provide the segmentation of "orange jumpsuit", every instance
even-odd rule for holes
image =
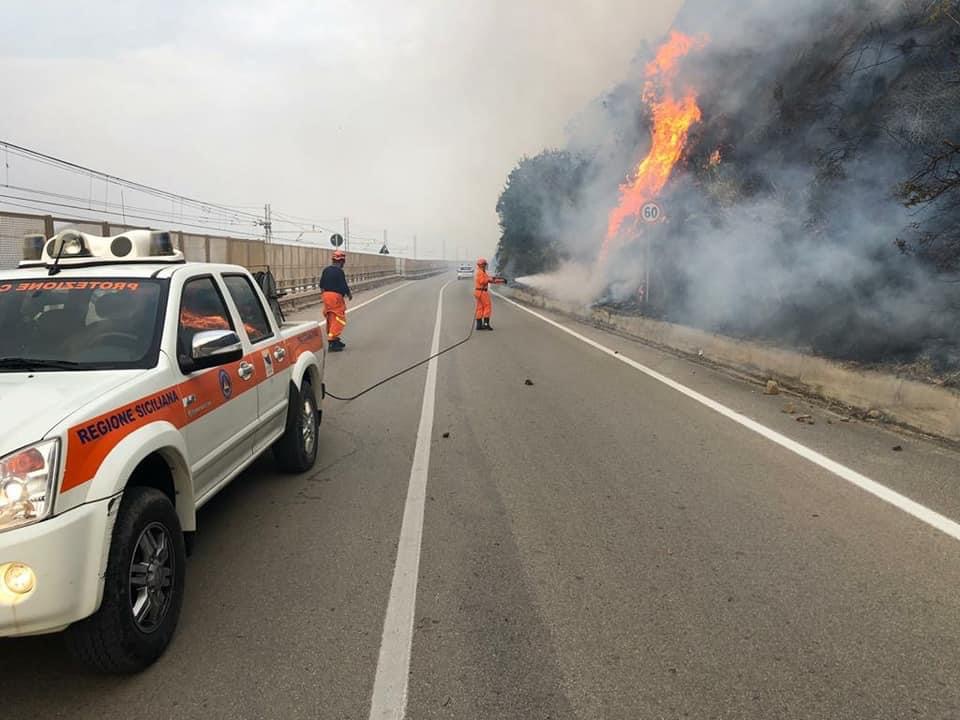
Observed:
[[[333,341],[339,339],[340,335],[345,327],[347,322],[346,303],[342,294],[330,291],[323,291],[322,296],[324,307],[324,312],[327,322],[327,329],[328,341]]]
[[[492,305],[489,294],[488,288],[489,284],[504,284],[504,280],[497,277],[491,276],[482,268],[478,267],[475,274],[475,290],[474,295],[476,299],[476,320],[489,320],[492,312]]]

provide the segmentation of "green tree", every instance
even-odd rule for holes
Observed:
[[[552,270],[566,255],[562,234],[567,220],[577,213],[588,162],[583,158],[567,151],[547,150],[534,157],[524,157],[510,173],[496,206],[501,230],[497,253],[497,265],[500,270],[514,276],[527,275]]]

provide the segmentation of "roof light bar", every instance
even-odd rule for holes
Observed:
[[[72,265],[111,264],[139,262],[164,263],[184,263],[184,254],[175,248],[171,233],[166,231],[132,230],[116,236],[100,237],[68,228],[46,241],[42,235],[29,235],[24,240],[24,249],[21,267],[52,266],[68,267]]]

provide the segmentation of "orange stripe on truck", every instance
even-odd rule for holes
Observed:
[[[240,361],[208,369],[188,380],[125,404],[68,429],[67,434],[66,462],[60,492],[66,492],[84,484],[93,478],[108,455],[123,439],[143,427],[156,422],[166,422],[178,429],[182,429],[226,404],[232,399],[255,388],[274,373],[267,373],[264,351],[271,354],[279,347],[286,347],[287,355],[283,362],[275,361],[276,371],[284,369],[305,351],[322,351],[322,341],[319,329],[314,329],[248,354]],[[253,363],[257,372],[256,380],[248,383],[238,378],[237,371],[242,362]]]
[[[303,351],[320,352],[323,350],[323,342],[321,332],[319,328],[301,333],[287,340],[287,357],[293,362]]]
[[[149,423],[161,421],[169,422],[179,429],[186,424],[180,387],[167,389],[112,410],[69,429],[67,433],[67,456],[61,492],[65,492],[91,480],[108,454],[122,440],[133,432]]]

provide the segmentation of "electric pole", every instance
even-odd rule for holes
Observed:
[[[343,222],[343,228],[344,226],[343,234],[345,246],[345,251],[349,251],[350,228],[349,217],[344,217]]]
[[[270,244],[272,241],[272,232],[271,209],[271,204],[267,203],[264,207],[264,218],[263,222],[264,232],[264,239],[266,244]]]

